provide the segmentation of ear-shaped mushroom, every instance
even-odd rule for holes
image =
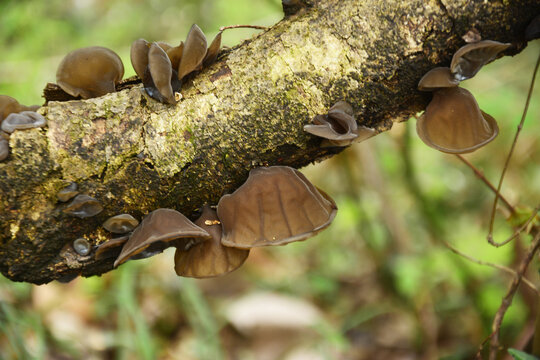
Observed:
[[[421,91],[433,91],[440,88],[450,87],[454,87],[459,85],[459,81],[455,79],[453,75],[448,67],[436,67],[426,73],[420,80],[418,84],[418,89]]]
[[[101,244],[97,248],[94,255],[96,260],[100,260],[108,258],[117,257],[121,251],[122,248],[129,238],[130,237],[126,235],[121,237],[112,239]]]
[[[498,135],[498,127],[495,120],[487,114],[481,111],[474,97],[468,90],[457,87],[436,90],[432,99],[425,112],[417,121],[417,132],[420,138],[429,146],[446,153],[466,153],[471,152],[493,140]]]
[[[208,66],[212,64],[216,59],[219,53],[221,46],[221,44],[222,32],[220,31],[213,40],[209,47],[208,48],[205,56],[203,62],[203,66]]]
[[[195,24],[193,24],[186,38],[184,46],[183,53],[178,70],[178,79],[182,80],[185,76],[201,67],[207,51],[207,41],[205,36],[201,29]]]
[[[85,218],[94,216],[100,213],[103,209],[100,203],[94,198],[87,195],[77,195],[73,200],[63,211],[71,216],[75,216],[81,218]]]
[[[130,57],[132,65],[136,73],[142,81],[144,78],[145,71],[148,65],[148,56],[150,45],[147,41],[141,38],[134,41],[131,46],[130,53]]]
[[[77,185],[75,182],[70,182],[69,184],[58,192],[57,195],[58,200],[62,202],[66,202],[74,197],[78,194]]]
[[[75,50],[67,54],[62,61],[57,69],[56,78],[58,85],[67,93],[75,97],[81,96],[84,99],[99,97],[111,92],[115,92],[115,85],[122,79],[124,72],[124,68],[120,57],[113,51],[107,48],[97,46],[93,46]]]
[[[0,123],[1,123],[3,119],[7,118],[8,115],[19,112],[20,105],[17,100],[9,96],[5,95],[0,95]]]
[[[138,227],[132,233],[114,264],[115,267],[137,254],[143,251],[148,251],[158,253],[171,246],[183,249],[192,245],[210,238],[210,234],[194,224],[182,214],[175,210],[171,209],[157,209],[146,216]]]
[[[186,250],[177,249],[175,255],[175,272],[180,276],[199,278],[203,278],[214,277],[226,274],[240,267],[245,261],[249,254],[249,250],[238,249],[230,247],[226,247],[221,244],[222,231],[222,227],[218,219],[216,211],[205,205],[201,215],[194,223],[206,231],[211,235],[211,239],[195,245]]]
[[[6,134],[2,132],[0,132],[0,161],[2,161],[6,159],[9,155],[9,135]]]
[[[283,166],[275,166],[258,168],[251,170],[247,181],[232,194],[223,196],[219,201],[217,212],[223,228],[222,245],[245,249],[262,246],[275,245],[282,245],[295,241],[304,240],[316,234],[331,224],[336,214],[337,208],[333,200],[323,192],[319,190],[312,184],[298,171],[292,168]]]
[[[184,45],[183,40],[178,46],[169,48],[166,52],[170,60],[172,68],[176,70],[177,68],[178,70],[179,66],[183,53]]]
[[[344,101],[340,101],[331,107],[327,114],[321,115],[317,115],[312,119],[313,124],[304,125],[304,131],[328,140],[330,144],[337,146],[348,146],[354,141],[362,141],[374,135],[376,130],[362,126],[358,127],[354,117],[352,107]]]
[[[525,31],[525,38],[528,42],[535,39],[540,38],[540,14],[539,14],[530,22]]]
[[[109,218],[103,223],[103,227],[107,230],[113,233],[122,234],[127,233],[131,231],[136,228],[139,223],[139,221],[132,216],[128,214],[121,214]]]
[[[511,46],[511,44],[488,40],[485,40],[474,43],[468,44],[460,48],[453,56],[450,67],[451,72],[458,81],[462,81],[473,77],[480,69],[484,65],[495,59],[498,54]]]
[[[32,111],[24,111],[19,113],[12,113],[3,120],[1,125],[1,129],[7,133],[12,133],[16,130],[22,130],[46,126],[46,120],[42,115]]]
[[[157,43],[153,43],[150,48],[148,55],[148,71],[146,71],[143,80],[147,93],[153,98],[161,102],[172,104],[176,103],[174,92],[171,84],[172,72],[171,63],[166,53]]]

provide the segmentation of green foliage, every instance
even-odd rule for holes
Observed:
[[[515,360],[538,360],[539,358],[521,351],[514,349],[509,349],[508,352]]]

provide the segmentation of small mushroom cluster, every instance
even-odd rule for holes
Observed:
[[[0,95],[0,161],[5,160],[9,155],[9,135],[15,131],[39,127],[43,127],[46,123],[45,117],[35,111],[40,107],[39,105],[29,106],[22,105],[15,99],[6,95]]]
[[[283,166],[255,168],[250,171],[247,181],[233,193],[222,197],[217,206],[217,211],[207,205],[203,207],[201,216],[193,223],[185,216],[173,209],[158,209],[148,214],[129,236],[111,240],[99,246],[95,254],[98,259],[114,256],[120,252],[114,264],[116,266],[130,259],[147,257],[161,252],[166,248],[172,246],[176,247],[175,262],[175,271],[180,276],[200,278],[219,276],[230,272],[241,266],[248,257],[250,249],[261,246],[280,245],[309,238],[328,227],[336,215],[337,209],[335,202],[325,193],[313,185],[298,171],[292,168]],[[137,224],[133,221],[123,232],[134,228]]]
[[[57,84],[67,93],[72,96],[77,98],[88,99],[102,96],[108,93],[114,92],[117,84],[121,81],[124,74],[124,66],[119,56],[113,51],[107,48],[99,46],[92,46],[74,50],[66,55],[61,62],[57,70],[56,77]]]
[[[304,126],[304,130],[309,133],[325,139],[322,145],[339,146],[347,146],[354,142],[361,142],[375,135],[376,130],[363,126],[358,126],[354,117],[354,113],[351,105],[344,101],[339,101],[330,108],[327,114],[317,115],[312,119],[312,124],[308,124]]]
[[[480,110],[479,106],[474,97],[469,91],[458,86],[461,81],[472,78],[483,66],[496,58],[499,53],[505,50],[511,45],[494,41],[485,40],[468,44],[460,48],[453,56],[450,67],[440,67],[432,69],[421,78],[418,85],[419,90],[433,92],[433,97],[422,116],[417,121],[417,132],[419,136],[427,145],[443,152],[458,154],[471,152],[485,145],[494,139],[498,133],[498,127],[494,118]]]
[[[193,24],[186,38],[185,44],[182,40],[178,46],[174,47],[162,42],[156,42],[150,43],[143,39],[135,40],[131,47],[130,57],[134,70],[142,80],[148,95],[158,101],[169,104],[176,104],[180,99],[179,91],[186,76],[207,66],[214,62],[219,52],[221,45],[221,32],[218,33],[208,48],[205,35],[197,25]]]

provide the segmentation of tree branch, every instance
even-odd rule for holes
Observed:
[[[110,216],[126,212],[140,219],[147,213],[159,207],[175,208],[192,218],[203,203],[215,204],[224,193],[231,192],[243,182],[251,168],[263,165],[285,165],[300,167],[338,153],[341,149],[320,147],[320,141],[302,130],[315,114],[325,113],[338,99],[352,103],[358,122],[382,132],[390,129],[393,122],[405,120],[425,107],[430,95],[416,91],[416,85],[421,76],[434,66],[448,65],[452,55],[463,42],[460,37],[473,27],[479,30],[483,38],[516,43],[516,52],[523,48],[522,34],[527,24],[540,10],[540,4],[535,0],[496,2],[474,1],[391,1],[322,0],[288,17],[261,34],[222,54],[217,63],[185,84],[182,101],[176,106],[164,105],[146,97],[139,85],[96,99],[49,103],[40,110],[47,118],[48,128],[14,132],[10,139],[11,157],[0,165],[0,271],[11,280],[39,283],[81,275],[90,276],[112,270],[113,259],[95,260],[93,250],[86,256],[78,255],[72,248],[72,241],[83,236],[94,246],[112,238],[100,225]],[[63,212],[66,205],[57,201],[56,194],[67,180],[77,182],[80,192],[97,198],[105,208],[99,215],[85,219],[74,218]]]

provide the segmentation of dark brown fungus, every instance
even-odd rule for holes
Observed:
[[[135,255],[145,251],[153,253],[158,253],[171,246],[176,246],[177,248],[184,249],[199,242],[210,238],[210,234],[194,224],[182,214],[175,210],[171,209],[157,209],[146,216],[138,227],[133,231],[114,264],[115,267],[124,262]]]
[[[157,43],[153,43],[150,47],[148,58],[148,71],[146,72],[143,80],[146,92],[153,98],[161,102],[172,104],[176,103],[174,92],[173,88],[171,84],[172,72],[173,70],[169,58],[165,52]],[[147,78],[150,74],[151,79]]]
[[[181,80],[190,73],[201,68],[204,59],[207,51],[207,43],[205,35],[199,27],[195,24],[193,24],[186,38],[183,50],[183,54],[178,69],[178,79]]]
[[[344,101],[339,101],[333,106],[329,110],[328,114],[321,115],[317,115],[313,118],[312,123],[304,126],[304,131],[328,140],[331,145],[340,146],[346,146],[355,141],[362,141],[374,135],[376,130],[361,126],[359,128],[354,117],[352,107]]]
[[[507,49],[512,44],[488,40],[484,40],[474,43],[468,44],[460,48],[453,56],[450,67],[452,73],[456,80],[461,81],[471,78],[486,64],[495,59],[499,53]]]
[[[421,91],[433,91],[440,88],[449,87],[454,87],[459,85],[459,81],[455,79],[448,67],[436,67],[425,74],[420,80],[418,84],[418,89]]]
[[[120,234],[128,233],[129,232],[136,228],[139,223],[139,221],[132,216],[128,214],[121,214],[108,218],[103,225],[104,228],[110,232]]]
[[[475,150],[493,140],[498,135],[498,127],[495,120],[487,114],[481,111],[474,97],[468,90],[457,87],[439,89],[434,92],[433,98],[423,115],[417,120],[417,132],[420,138],[429,146],[446,153],[467,153]]]
[[[94,216],[100,213],[103,209],[99,202],[94,198],[86,195],[77,195],[73,200],[63,211],[69,215],[81,218],[85,218]]]
[[[130,59],[133,67],[136,73],[142,81],[144,77],[145,71],[148,65],[148,56],[150,45],[146,40],[142,39],[137,39],[132,43],[130,51]]]
[[[169,48],[166,52],[168,56],[171,63],[172,68],[176,70],[178,69],[182,56],[183,52],[184,44],[182,41],[178,46]]]
[[[67,202],[78,194],[77,188],[77,184],[74,182],[70,182],[67,186],[62,189],[57,193],[57,197],[59,201],[63,202]]]
[[[219,32],[213,40],[209,47],[208,48],[205,56],[203,62],[203,66],[208,66],[212,64],[216,60],[220,50],[221,46],[221,44],[222,32]]]
[[[3,120],[1,125],[1,129],[7,133],[12,133],[16,130],[22,130],[45,126],[46,122],[45,118],[40,114],[36,112],[30,111],[24,111],[19,113],[12,113]]]
[[[6,159],[9,155],[9,149],[10,151],[9,144],[9,137],[6,133],[0,132],[0,161],[2,161]]]
[[[535,39],[540,38],[540,14],[539,14],[530,22],[525,31],[525,38],[528,42]]]
[[[86,239],[82,238],[77,238],[73,243],[73,247],[76,253],[82,256],[85,256],[89,254],[91,249],[90,244]]]
[[[177,249],[175,255],[175,272],[180,276],[199,278],[203,278],[214,277],[226,274],[240,267],[245,261],[249,254],[249,250],[238,249],[230,247],[226,247],[221,244],[222,231],[222,227],[218,219],[216,211],[205,205],[202,214],[194,223],[206,231],[211,235],[211,239],[192,246],[188,250]]]
[[[337,212],[337,206],[331,198],[312,184],[298,171],[292,168],[283,166],[275,166],[258,168],[251,170],[247,181],[232,194],[223,196],[219,201],[217,212],[223,228],[222,245],[245,249],[262,246],[275,245],[283,245],[290,242],[304,240],[316,234],[330,225]]]
[[[95,254],[95,259],[100,260],[108,258],[116,258],[120,254],[122,247],[127,241],[130,237],[126,235],[121,237],[112,239],[101,244],[97,248]]]
[[[107,48],[97,46],[93,46],[75,50],[67,54],[59,65],[56,75],[56,79],[59,86],[67,93],[75,97],[81,96],[84,99],[99,97],[111,92],[115,92],[115,85],[122,79],[124,72],[124,68],[120,57],[113,51]]]

